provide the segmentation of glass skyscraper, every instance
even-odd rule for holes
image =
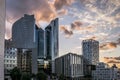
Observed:
[[[59,52],[58,48],[59,50],[58,46],[59,48],[59,36],[58,32],[59,34],[59,29],[58,18],[56,18],[56,19],[51,21],[51,22],[45,29],[45,52],[46,50],[45,54],[46,52],[45,56],[46,54],[46,59],[50,61],[52,73],[56,72],[53,70],[55,70],[54,66],[55,67],[54,63],[54,59],[58,56],[58,50]]]
[[[56,18],[56,19],[51,21],[51,22],[45,29],[45,37],[46,41],[45,39],[46,48],[45,46],[46,52],[46,57],[49,59],[55,60],[53,59],[58,56],[58,53],[59,49],[58,51],[59,47],[58,49],[59,45],[59,33],[58,35],[59,31],[59,27],[58,24],[59,26],[58,22],[58,18]]]
[[[13,46],[17,48],[35,48],[36,38],[36,27],[35,22],[34,15],[29,15],[25,14],[24,17],[21,18],[14,23],[12,29],[12,40],[14,44]]]
[[[43,58],[41,59],[45,58],[45,33],[43,29],[41,28],[39,28],[38,31],[38,58],[40,59]]]

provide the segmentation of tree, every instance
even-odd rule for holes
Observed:
[[[44,71],[39,71],[41,72],[38,72],[36,76],[37,80],[47,80],[47,76],[46,73],[42,72]]]
[[[65,78],[65,77],[62,73],[59,77],[59,80],[64,80]]]
[[[20,80],[21,78],[21,74],[20,69],[19,69],[16,67],[11,70],[10,71],[10,75],[12,80]]]
[[[22,73],[21,79],[24,80],[30,80],[31,78],[30,74],[26,73]]]

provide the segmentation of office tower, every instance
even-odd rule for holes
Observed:
[[[13,46],[17,48],[35,48],[36,38],[36,27],[35,22],[34,15],[29,15],[25,14],[24,17],[21,18],[14,23],[12,29],[12,40],[14,44]]]
[[[38,50],[37,51],[38,44],[37,46],[38,42],[37,44],[38,40],[38,36],[37,38],[38,34],[38,30],[37,32],[38,28],[35,23],[34,15],[29,15],[25,14],[24,17],[21,18],[14,23],[12,29],[12,35],[13,47],[14,47],[18,48],[18,52],[22,52],[22,49],[30,49],[32,52],[32,73],[36,74],[38,70],[37,69],[37,58]]]
[[[54,61],[55,57],[59,56],[58,55],[58,53],[59,49],[58,51],[59,43],[58,45],[59,41],[59,37],[58,32],[59,34],[59,29],[58,18],[56,18],[56,19],[51,21],[51,22],[45,29],[45,39],[46,43],[45,41],[46,46],[45,44],[46,48],[45,46],[46,52],[46,58],[49,60],[51,60],[52,68],[52,73],[54,73]]]
[[[4,70],[5,74],[4,72],[5,76],[5,79],[10,79],[10,73],[9,73],[11,69],[14,69],[12,68],[17,67],[17,49],[16,48],[12,48],[11,45],[11,40],[9,39],[10,40],[5,40],[5,48],[4,61],[4,67],[5,69]]]
[[[45,57],[45,39],[44,30],[41,28],[39,28],[38,31],[38,58],[40,59],[44,59]]]
[[[83,71],[83,56],[71,53],[69,53],[67,54],[62,56],[55,59],[55,73],[58,75],[64,74],[63,75],[70,78],[69,80],[76,79],[74,80],[79,80],[80,78],[84,76]]]
[[[99,42],[95,40],[89,39],[87,40],[83,40],[82,43],[82,47],[83,57],[87,60],[88,64],[95,65],[99,62]]]
[[[29,49],[25,49],[19,50],[18,48],[17,59],[17,66],[22,72],[31,73],[32,73],[32,67],[31,69],[32,65],[32,61],[31,63],[32,57],[32,51]]]
[[[120,80],[120,70],[116,67],[114,67],[114,66],[110,68],[108,65],[102,62],[101,64],[101,62],[97,64],[96,69],[97,70],[93,70],[92,73],[92,77],[93,79],[91,80]]]
[[[6,11],[5,4],[5,0],[0,0],[0,80],[4,80],[4,44],[5,30],[5,9]]]
[[[46,57],[50,58],[48,59],[53,59],[58,56],[58,51],[59,43],[58,45],[59,38],[58,40],[59,37],[58,32],[59,34],[59,29],[58,31],[59,27],[58,24],[59,26],[58,22],[58,18],[56,18],[56,19],[51,21],[51,23],[45,28],[45,32],[46,44],[45,42],[46,46]]]
[[[99,42],[95,40],[89,39],[85,40],[83,40],[82,43],[82,50],[84,61],[84,74],[87,78],[91,78],[90,77],[92,74],[92,70],[96,69],[95,68],[95,66],[99,61]]]

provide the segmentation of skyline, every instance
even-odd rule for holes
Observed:
[[[17,20],[25,14],[27,13],[30,14],[34,14],[36,18],[37,24],[42,26],[42,28],[45,28],[46,25],[49,24],[50,20],[57,17],[60,19],[60,23],[59,28],[60,29],[59,36],[59,44],[60,44],[59,48],[59,52],[60,56],[67,53],[71,52],[79,54],[82,54],[81,49],[81,41],[85,39],[94,39],[99,41],[100,43],[100,57],[107,57],[99,60],[105,59],[106,62],[108,62],[112,61],[120,65],[120,60],[119,56],[120,56],[119,52],[120,46],[119,47],[120,41],[120,31],[119,33],[120,27],[120,2],[119,0],[36,0],[36,2],[33,0],[30,1],[26,0],[27,1],[21,0],[18,1],[14,0],[6,0],[6,14],[7,18],[6,23],[6,37],[7,39],[10,38],[11,31],[10,30],[12,25],[10,24],[14,23],[15,20]],[[114,57],[112,58],[108,58],[112,56]],[[14,4],[12,3],[13,1],[14,3]],[[64,44],[68,43],[67,44],[67,45]]]

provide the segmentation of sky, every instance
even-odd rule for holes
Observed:
[[[70,52],[82,55],[81,48],[82,47],[81,44],[82,40],[87,39],[93,39],[99,41],[100,45],[100,61],[104,61],[105,63],[114,64],[118,64],[116,65],[120,67],[120,0],[6,0],[6,31],[5,38],[8,39],[11,37],[11,32],[12,24],[17,20],[26,14],[33,14],[35,15],[36,23],[38,26],[43,28],[43,29],[49,24],[52,19],[59,18],[59,56],[66,54]]]

